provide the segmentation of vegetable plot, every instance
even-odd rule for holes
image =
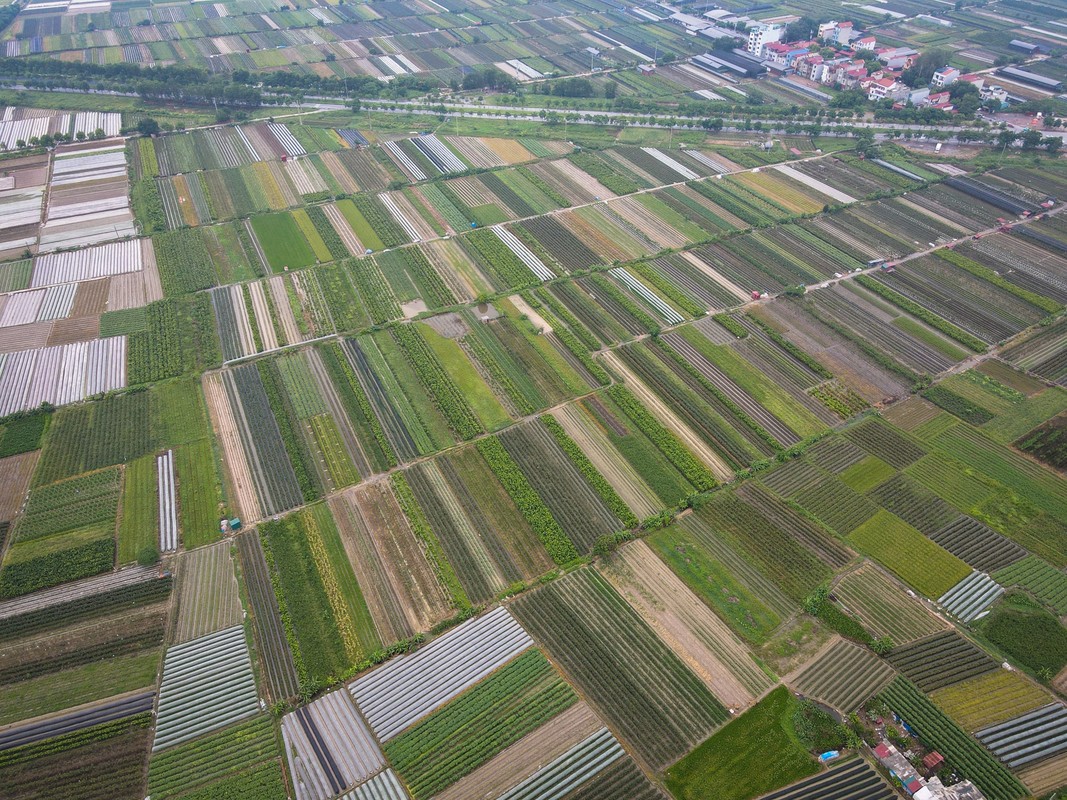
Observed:
[[[249,653],[242,626],[237,626],[169,648],[164,660],[162,681],[160,685],[156,727],[152,750],[156,751],[191,739],[257,713],[259,706]]]
[[[157,487],[159,503],[159,509],[160,551],[164,553],[176,551],[179,536],[175,490],[174,450],[168,450],[165,454],[157,457]]]
[[[369,730],[354,708],[347,692],[340,690],[331,693],[283,717],[281,725],[286,754],[296,790],[297,800],[324,800],[339,794],[347,787],[365,780],[384,765],[384,759]]]
[[[426,716],[532,645],[531,639],[506,608],[498,607],[486,615],[466,622],[412,654],[395,659],[354,682],[349,689],[380,741],[388,741],[413,723]]]

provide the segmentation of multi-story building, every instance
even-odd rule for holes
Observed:
[[[758,58],[763,58],[765,54],[765,48],[767,44],[781,41],[786,29],[784,25],[774,23],[770,24],[759,23],[748,30],[748,40],[746,50]]]

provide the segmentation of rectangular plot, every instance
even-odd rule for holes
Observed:
[[[847,536],[871,520],[878,512],[877,507],[863,496],[857,493],[836,477],[829,476],[795,495],[795,500],[841,536]]]
[[[880,511],[849,535],[849,541],[858,550],[872,557],[918,591],[931,598],[939,598],[971,571],[966,564],[922,535],[918,530],[885,510]]]
[[[175,478],[173,450],[168,450],[165,454],[157,457],[157,478],[160,542],[160,552],[172,552],[176,550],[178,545],[178,529],[177,508],[175,496]]]
[[[564,754],[601,728],[602,724],[587,704],[580,701],[552,720],[526,736],[438,795],[435,800],[468,800],[473,797],[485,798],[498,796],[534,773],[545,764]]]
[[[729,714],[685,664],[664,645],[609,584],[592,571],[583,568],[531,593],[520,596],[511,605],[587,698],[653,768],[660,769],[678,758],[725,721]]]
[[[188,551],[182,555],[178,571],[178,593],[179,611],[174,643],[181,643],[242,623],[243,614],[228,541],[223,541],[209,547]]]
[[[1054,703],[1018,716],[1008,721],[981,729],[976,734],[977,738],[1003,762],[1014,770],[1067,751],[1067,707],[1060,703]]]
[[[931,693],[931,699],[966,730],[970,731],[1002,722],[1020,714],[1047,704],[1051,698],[1049,692],[1018,672],[1000,669]]]
[[[259,703],[243,627],[236,626],[225,630],[169,648],[165,656],[159,698],[153,751],[177,744],[259,712]]]
[[[984,572],[989,572],[1006,567],[1022,559],[1027,554],[1024,549],[971,517],[961,516],[929,535],[932,540],[977,570]],[[1067,599],[1067,585],[1063,595]],[[1058,573],[1066,582],[1067,577]],[[1067,613],[1067,603],[1063,610]]]
[[[296,789],[297,800],[323,800],[341,793],[345,788],[365,780],[384,765],[384,758],[371,733],[355,709],[346,691],[339,689],[283,717],[281,724],[286,753]]]
[[[879,418],[872,417],[846,430],[845,436],[872,455],[875,455],[898,469],[903,469],[926,454],[926,450],[909,438],[896,430]]]
[[[917,641],[903,647],[894,648],[888,658],[889,662],[922,690],[927,692],[955,684],[998,669],[999,665],[984,651],[954,631],[949,630]]]
[[[864,800],[893,800],[899,796],[885,781],[868,761],[859,758],[833,768],[828,772],[820,774],[782,790],[763,796],[760,800],[821,800],[840,797],[857,798]]]
[[[773,685],[773,681],[756,662],[740,639],[659,560],[644,542],[634,542],[620,549],[600,570],[639,614],[656,630],[667,645],[690,665],[718,699],[732,708],[745,707]]]
[[[845,610],[857,616],[867,629],[877,636],[889,636],[897,645],[939,632],[946,627],[945,623],[929,611],[919,602],[908,596],[904,590],[885,576],[878,568],[868,563],[859,569],[845,575],[833,588],[833,594]]]
[[[379,738],[385,741],[428,714],[534,643],[506,608],[499,607],[488,614],[464,623],[413,654],[401,657],[356,680],[350,687],[352,695]]]
[[[847,641],[838,640],[802,669],[791,682],[797,690],[844,712],[851,712],[887,685],[895,674],[894,669],[867,649]]]
[[[269,696],[276,702],[296,695],[299,688],[295,668],[262,548],[257,531],[250,531],[237,536],[238,551],[250,601],[254,632],[265,670]]]

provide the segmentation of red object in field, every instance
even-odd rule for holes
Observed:
[[[286,163],[287,159],[287,155],[285,154],[283,154],[281,158],[282,162],[285,163]]]
[[[758,291],[753,291],[752,294],[752,299],[755,300],[759,300],[761,296],[760,292]]]
[[[1010,233],[1012,229],[1010,225],[1001,225],[999,228],[999,232]]]

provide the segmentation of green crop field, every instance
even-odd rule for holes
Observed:
[[[577,701],[577,695],[562,679],[540,651],[529,650],[447,705],[432,714],[386,744],[384,751],[417,800],[436,794]]]
[[[286,212],[256,216],[251,219],[252,228],[266,256],[271,271],[280,273],[288,269],[298,269],[316,263],[316,257],[292,215]]]
[[[968,732],[1055,699],[1067,659],[1067,489],[1062,472],[1067,407],[1063,270],[1067,215],[1037,210],[1044,197],[1067,197],[1067,163],[1043,152],[949,152],[953,176],[891,140],[817,136],[819,101],[771,75],[707,100],[685,63],[705,49],[684,27],[602,3],[560,0],[544,20],[513,3],[236,4],[129,3],[43,14],[21,2],[0,9],[0,79],[47,84],[56,91],[0,91],[8,106],[5,172],[17,183],[0,277],[0,428],[0,726],[130,692],[159,693],[161,649],[231,624],[240,597],[257,692],[271,709],[153,752],[151,713],[131,724],[0,751],[0,795],[177,800],[281,800],[289,794],[369,795],[395,776],[407,797],[509,796],[516,783],[590,735],[571,726],[608,726],[597,770],[556,763],[563,800],[648,800],[657,797],[751,800],[819,772],[815,745],[844,730],[790,688],[850,711],[877,692],[991,800],[1016,800],[1025,790]],[[277,716],[297,711],[364,671],[392,681],[395,660],[502,603],[536,643],[385,740],[371,731],[387,762],[354,778],[330,729],[304,764],[282,747]],[[887,44],[946,44],[1007,57],[1011,22],[957,11],[953,34],[910,16],[888,30],[879,13],[850,9]],[[973,572],[989,574],[1008,592],[963,628],[930,603]],[[155,459],[173,450],[179,553],[158,553],[161,482]],[[1055,16],[1040,4],[1004,0],[1036,30]],[[763,12],[827,18],[841,9],[790,2]],[[516,83],[490,66],[518,60],[544,77]],[[917,112],[878,108],[878,124],[889,129]],[[593,32],[615,44],[597,53],[574,46]],[[1006,214],[1014,235],[979,235]],[[906,267],[850,274],[883,257]],[[245,529],[232,541],[219,522],[237,516]],[[1062,57],[1031,65],[1064,78]],[[357,27],[370,52],[341,47]],[[634,581],[632,557],[661,581]],[[209,546],[217,569],[191,569]],[[351,710],[369,725],[373,715],[362,697]],[[95,120],[105,134],[66,135]],[[642,60],[660,61],[654,76],[633,69]]]
[[[1019,673],[997,670],[961,683],[939,689],[930,693],[931,700],[965,730],[971,731],[1001,722],[1047,704],[1051,699],[1050,694]]]
[[[880,509],[873,517],[851,533],[848,539],[858,550],[877,560],[918,591],[933,599],[938,598],[972,571],[968,565],[931,541],[895,515]]]
[[[701,800],[714,797],[718,800],[747,800],[787,785],[817,772],[819,768],[814,758],[802,746],[793,727],[793,716],[800,705],[785,686],[779,686],[758,703],[666,771],[666,785],[677,800]]]

